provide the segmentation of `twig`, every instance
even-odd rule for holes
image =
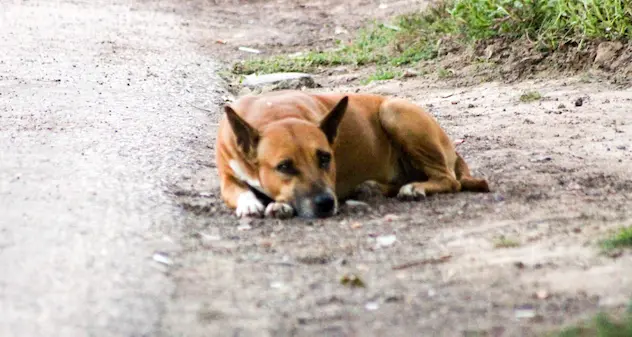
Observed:
[[[438,258],[431,258],[417,261],[413,261],[392,267],[392,270],[400,270],[418,266],[430,264],[437,264],[446,262],[450,260],[452,256],[450,255],[445,255]]]

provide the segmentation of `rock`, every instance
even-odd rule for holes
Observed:
[[[304,88],[315,88],[319,86],[310,74],[302,73],[271,73],[273,74],[258,75],[254,74],[246,76],[242,82],[242,86],[254,92],[263,92],[279,90],[296,90]]]
[[[543,299],[547,299],[551,296],[550,295],[547,290],[541,289],[534,294],[535,296],[535,298],[543,300]]]
[[[396,221],[397,220],[401,218],[398,215],[394,214],[387,214],[384,216],[384,220],[388,222]]]
[[[376,302],[367,302],[365,305],[365,309],[369,311],[373,311],[379,309],[379,304]]]
[[[615,41],[613,42],[603,42],[598,45],[595,59],[593,64],[598,67],[602,67],[606,69],[611,69],[612,64],[616,60],[617,56],[617,52],[623,48],[622,42]]]
[[[514,315],[516,319],[532,318],[536,316],[536,314],[535,309],[530,305],[523,305],[514,309]]]
[[[580,97],[575,100],[574,105],[577,107],[581,107],[583,105],[584,101],[583,97]]]
[[[394,244],[397,240],[395,235],[383,235],[385,236],[380,236],[376,238],[377,246],[379,248],[384,247],[388,247]]]
[[[402,77],[407,78],[416,77],[420,76],[420,72],[416,70],[411,68],[407,68],[402,75]]]
[[[352,200],[350,199],[345,202],[345,203],[347,207],[354,208],[369,208],[370,206],[368,203],[356,200]]]
[[[362,223],[358,222],[353,222],[355,223],[352,223],[350,227],[353,229],[358,229],[362,227],[363,226]]]
[[[162,252],[156,252],[152,257],[154,261],[164,265],[172,265],[173,263],[166,253]]]

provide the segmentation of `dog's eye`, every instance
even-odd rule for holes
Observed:
[[[276,166],[276,170],[284,174],[290,175],[294,175],[298,174],[298,172],[291,161],[289,160],[284,160]]]
[[[317,154],[320,168],[324,169],[328,169],[330,165],[331,159],[331,154],[326,152],[320,151],[318,151]]]

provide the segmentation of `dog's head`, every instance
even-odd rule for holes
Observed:
[[[336,168],[333,151],[333,145],[337,135],[337,131],[348,104],[348,97],[344,97],[317,125],[301,119],[286,119],[272,123],[261,130],[256,130],[244,120],[229,106],[225,107],[227,118],[236,138],[237,145],[249,162],[250,166],[255,168],[257,177],[246,177],[253,182],[266,194],[275,201],[290,204],[299,216],[308,218],[332,216],[337,212],[338,202],[335,192]]]

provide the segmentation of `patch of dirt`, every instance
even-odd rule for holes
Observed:
[[[340,214],[327,220],[238,220],[220,200],[212,143],[200,163],[205,168],[177,185],[174,196],[190,216],[183,241],[185,248],[172,273],[179,286],[162,324],[167,336],[412,336],[416,335],[451,336],[534,336],[547,329],[593,315],[596,311],[625,307],[632,295],[631,251],[613,259],[600,253],[598,241],[620,226],[632,226],[632,123],[628,122],[632,92],[584,76],[580,78],[537,79],[513,84],[488,83],[463,87],[465,80],[436,81],[432,76],[377,82],[364,86],[323,76],[324,91],[363,91],[403,97],[429,109],[453,139],[465,139],[458,148],[475,175],[486,177],[493,191],[488,194],[465,193],[434,196],[420,202],[404,203],[380,196],[368,186],[358,197],[370,207],[343,207]],[[386,10],[380,10],[378,1],[297,1],[217,2],[217,7],[192,1],[191,10],[208,17],[208,26],[195,27],[214,53],[230,61],[240,54],[234,50],[239,44],[274,52],[298,50],[312,45],[326,46],[336,25],[352,30],[370,17],[382,17],[420,5],[414,1],[390,1]],[[538,91],[543,99],[528,103],[519,101],[525,91]],[[362,280],[366,287],[351,287],[340,280],[351,274]],[[376,237],[395,234],[395,244],[379,248]],[[499,237],[519,243],[515,248],[494,248]],[[215,44],[214,39],[227,39],[228,44]],[[495,51],[492,58],[508,51]],[[574,105],[581,96],[583,105]]]
[[[337,40],[350,41],[354,36],[354,32],[373,20],[386,21],[394,15],[405,13],[412,8],[424,8],[426,1],[412,0],[351,0],[347,1],[325,0],[257,0],[253,1],[237,0],[186,0],[187,6],[183,8],[179,3],[163,9],[169,11],[187,11],[197,19],[190,22],[193,28],[201,31],[199,43],[202,48],[212,51],[213,55],[219,57],[226,62],[232,62],[260,55],[238,50],[240,46],[260,50],[263,56],[290,53],[307,49],[315,50],[334,47]]]

